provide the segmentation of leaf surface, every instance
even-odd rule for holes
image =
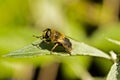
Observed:
[[[116,63],[114,63],[112,67],[111,68],[111,69],[108,75],[106,80],[120,80],[120,62]]]
[[[14,57],[32,57],[44,55],[51,55],[50,52],[51,48],[55,45],[51,43],[48,43],[50,44],[44,42],[40,40],[36,40],[38,41],[33,42],[33,44],[39,44],[37,48],[37,46],[34,46],[31,44],[22,48],[22,49],[17,50],[8,54],[4,55],[4,56],[8,57],[6,56],[11,57],[9,56]],[[75,40],[71,39],[70,40],[72,44],[72,48],[73,48],[71,52],[72,56],[77,55],[87,55],[91,56],[102,57],[108,59],[110,59],[110,56],[107,54],[98,49],[88,45],[82,42],[79,42]],[[52,54],[53,55],[68,56],[69,56],[69,55],[62,46],[58,46],[58,48],[57,46]]]

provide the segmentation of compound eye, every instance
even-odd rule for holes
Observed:
[[[52,31],[46,31],[45,37],[46,39],[50,38],[51,32]]]
[[[51,35],[51,31],[47,31],[47,35],[50,36]]]

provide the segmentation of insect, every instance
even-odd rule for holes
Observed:
[[[72,45],[69,39],[63,34],[58,31],[53,29],[48,28],[44,30],[42,36],[35,36],[34,34],[34,37],[39,38],[41,38],[44,42],[48,43],[52,42],[50,43],[54,43],[54,45],[50,51],[50,53],[52,53],[54,49],[58,46],[63,46],[65,48],[66,52],[68,52],[71,56]]]

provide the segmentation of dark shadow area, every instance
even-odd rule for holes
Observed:
[[[55,44],[53,43],[47,43],[43,41],[39,44],[39,46],[40,48],[49,50],[50,52],[51,50]],[[64,52],[65,53],[66,52],[64,47],[62,45],[58,45],[53,51],[54,52]]]
[[[35,68],[35,73],[34,71],[33,79],[31,80],[37,80],[39,75],[40,69],[39,65],[38,67]]]
[[[94,3],[101,4],[103,3],[103,0],[87,0]]]
[[[90,23],[85,23],[84,26],[87,36],[87,37],[91,37],[98,28],[98,25],[88,24]]]
[[[90,72],[92,76],[96,77],[97,76],[102,77],[106,75],[102,74],[101,70],[99,69],[97,65],[96,65],[93,61],[89,70],[89,72]]]
[[[120,5],[119,8],[118,19],[120,22]]]
[[[71,78],[68,76],[66,76],[63,70],[64,69],[62,69],[64,64],[62,63],[60,63],[60,65],[58,69],[58,74],[57,72],[56,80],[82,80],[76,77],[77,78]]]
[[[96,62],[96,58],[95,57],[92,61],[91,65],[89,69],[90,74],[95,77],[105,77],[106,76],[105,72],[104,74],[102,70],[101,70]]]
[[[62,74],[62,65],[64,64],[60,63],[58,70],[57,77],[56,75],[56,80],[65,80],[65,78]]]

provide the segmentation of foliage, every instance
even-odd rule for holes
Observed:
[[[34,46],[31,44],[32,45],[27,46],[24,48],[8,54],[4,56],[12,56],[15,57],[13,56],[22,57],[27,57],[32,56],[36,55],[34,56],[45,55],[50,54],[50,52],[49,52],[52,47],[51,45],[53,44],[48,44],[44,42],[41,41],[43,40],[38,40],[40,41],[36,41],[36,42],[32,44],[38,44],[40,46],[36,47],[38,46]],[[92,47],[93,46],[88,46],[88,45],[82,42],[80,42],[70,39],[71,43],[72,41],[72,46],[73,48],[71,52],[72,55],[86,55],[93,56],[102,57],[108,59],[110,59],[110,56],[103,52],[97,49]],[[65,54],[61,53],[62,51],[62,49],[60,53],[60,51],[52,54],[55,54],[65,56],[70,54]],[[56,48],[59,49],[57,50],[56,51],[60,50],[60,48]],[[42,50],[44,49],[49,49],[47,50]]]
[[[116,61],[112,66],[110,71],[107,77],[107,80],[120,80],[120,64],[119,60],[120,58],[118,53],[118,55]],[[120,41],[115,40],[111,39],[108,39],[109,41],[115,44],[120,45]],[[118,60],[117,61],[117,59],[118,59]]]
[[[1,71],[0,75],[0,79],[7,80],[12,78],[16,80],[23,78],[26,80],[30,80],[34,74],[35,68],[41,68],[40,73],[45,70],[48,70],[47,73],[50,72],[49,70],[55,70],[58,68],[58,71],[55,71],[58,75],[61,70],[63,78],[64,76],[66,80],[76,79],[77,78],[85,80],[104,80],[110,68],[111,67],[110,71],[107,77],[107,80],[119,80],[119,57],[120,47],[119,48],[120,32],[120,25],[118,13],[119,11],[119,0],[77,0],[33,0],[35,1],[29,0],[0,0],[0,71]],[[53,44],[49,45],[44,43],[44,45],[41,40],[39,40],[32,42],[36,39],[31,37],[35,34],[41,35],[42,30],[49,27],[56,29],[62,32],[66,35],[74,39],[70,39],[73,45],[72,56],[69,56],[61,46],[57,47],[53,54],[50,54],[50,50]],[[43,44],[38,47],[31,45],[33,43],[41,43]],[[111,64],[111,60],[114,64],[111,68],[112,63]],[[47,77],[52,76],[47,74]],[[61,68],[59,72],[59,67]],[[49,66],[54,65],[51,67]],[[63,80],[65,79],[60,79]]]
[[[27,46],[19,50],[17,50],[8,54],[4,55],[4,57],[9,57],[22,58],[37,57],[45,55],[50,55],[50,51],[48,51],[52,48],[51,44],[52,46],[51,42],[50,44],[43,42],[40,40],[36,41],[33,44],[39,44],[39,46],[33,46],[32,44]],[[86,55],[91,56],[102,57],[110,60],[111,58],[110,56],[103,52],[97,49],[82,42],[79,42],[72,39],[69,40],[71,41],[73,46],[73,50],[71,52],[72,56],[76,56],[80,55],[78,56],[82,55],[80,56]],[[60,63],[62,60],[64,64],[65,63],[68,67],[70,67],[75,74],[77,76],[85,80],[89,80],[90,79],[92,80],[92,78],[90,74],[83,68],[81,66],[81,69],[79,64],[78,66],[78,62],[68,61],[67,59],[67,62],[65,57],[65,59],[61,56],[71,56],[68,54],[63,50],[61,49],[63,49],[61,45],[61,48],[60,46],[56,48],[55,51],[54,53],[53,51],[53,55],[56,55],[56,58],[59,59]],[[82,72],[82,75],[77,75],[80,74],[81,74]],[[88,77],[83,77],[86,76]],[[58,55],[60,56],[57,56]],[[60,58],[57,58],[58,57]]]

